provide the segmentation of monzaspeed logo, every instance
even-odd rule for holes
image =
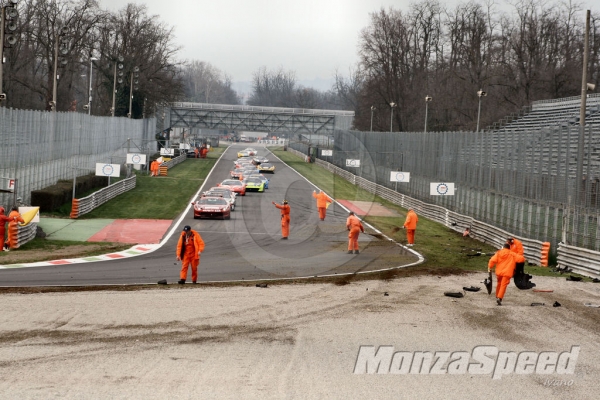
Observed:
[[[489,375],[494,379],[501,379],[503,375],[513,374],[573,374],[575,369],[580,350],[580,345],[573,345],[570,351],[559,352],[549,351],[540,352],[526,351],[517,352],[505,351],[500,351],[497,346],[477,346],[471,351],[434,351],[395,351],[394,346],[382,346],[362,345],[359,349],[354,369],[354,374],[418,374],[429,375],[460,374]]]

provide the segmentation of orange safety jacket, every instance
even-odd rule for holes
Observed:
[[[319,208],[323,208],[327,207],[327,202],[332,203],[333,201],[332,199],[323,192],[318,193],[313,192],[313,197],[317,199],[317,207]]]
[[[404,228],[409,229],[415,230],[417,226],[418,218],[417,214],[412,210],[409,210],[407,214],[406,219],[404,224]]]
[[[497,251],[490,259],[488,263],[488,269],[492,269],[495,265],[496,270],[495,272],[497,276],[509,277],[513,277],[514,275],[516,264],[518,262],[524,262],[524,257],[508,249],[504,248]]]
[[[191,229],[191,235],[193,238],[192,242],[195,248],[194,256],[194,260],[199,260],[199,252],[204,252],[205,244],[201,237],[199,233]],[[182,259],[184,258],[186,243],[185,237],[186,233],[182,231],[177,245],[176,255]]]

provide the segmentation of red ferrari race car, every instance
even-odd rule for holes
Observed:
[[[230,203],[222,197],[203,197],[192,203],[194,207],[194,219],[205,218],[215,218],[230,219],[230,215],[231,207]]]
[[[244,182],[239,180],[233,179],[227,179],[217,185],[219,187],[226,187],[228,188],[239,195],[244,196],[245,196],[246,192],[246,186]]]

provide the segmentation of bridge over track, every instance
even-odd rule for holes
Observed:
[[[171,103],[164,109],[164,127],[174,127],[213,129],[218,130],[222,129],[244,131],[275,132],[285,132],[295,134],[318,134],[327,135],[332,134],[337,129],[351,129],[355,112],[351,111],[327,110],[288,108],[228,105],[197,103]]]

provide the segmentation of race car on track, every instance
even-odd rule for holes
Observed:
[[[244,150],[237,152],[237,156],[238,158],[245,157],[249,157],[250,155],[250,153],[248,151]]]
[[[216,185],[219,187],[223,187],[228,188],[239,195],[244,196],[245,196],[246,190],[246,186],[244,182],[239,180],[233,179],[227,179]]]
[[[259,172],[261,172],[274,173],[275,169],[275,167],[273,164],[269,163],[262,163],[256,166]]]
[[[261,178],[256,177],[252,177],[248,176],[250,177],[246,177],[244,181],[246,185],[246,190],[249,191],[253,191],[264,192],[265,188],[265,185]]]
[[[194,219],[205,218],[215,218],[230,219],[230,214],[231,208],[230,204],[227,200],[222,197],[202,197],[196,201],[192,203],[194,211]]]
[[[267,163],[270,161],[265,157],[257,156],[252,159],[252,163],[256,165],[263,163]]]
[[[227,188],[223,187],[213,187],[208,190],[202,193],[202,197],[222,197],[230,203],[231,211],[235,211],[236,202],[237,196],[233,191]]]
[[[268,189],[269,187],[269,179],[265,176],[262,174],[252,174],[254,175],[250,175],[250,177],[257,177],[261,179],[264,183],[264,189]]]

